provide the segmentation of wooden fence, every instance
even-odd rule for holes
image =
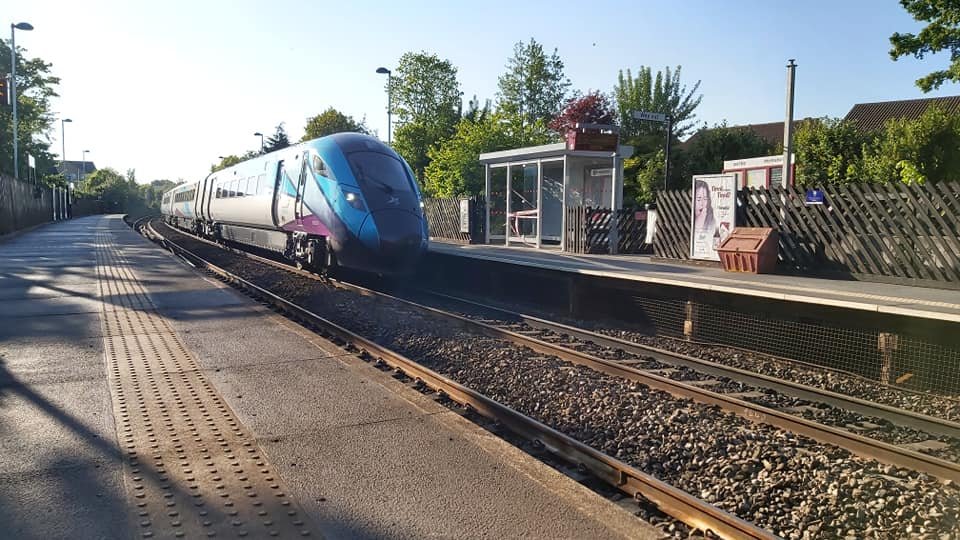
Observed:
[[[603,208],[580,207],[567,208],[564,251],[575,253],[610,253],[610,227],[616,221],[617,239],[617,253],[640,253],[644,251],[647,219],[646,211],[628,208],[615,211]]]
[[[805,205],[805,190],[799,187],[742,189],[737,195],[737,223],[742,226],[775,228],[780,232],[779,265],[782,270],[810,274],[844,274],[866,279],[920,285],[944,285],[960,288],[960,182],[918,184],[855,184],[823,187],[824,200],[822,205]],[[690,191],[662,192],[658,197],[658,224],[654,253],[663,258],[687,259],[689,253]]]
[[[653,243],[655,255],[662,258],[684,260],[689,259],[690,247],[691,201],[691,190],[676,190],[674,191],[661,191],[657,197],[657,213],[656,230]]]
[[[462,243],[482,243],[485,237],[484,230],[485,223],[484,202],[482,198],[474,198],[469,200],[469,232],[462,232],[460,199],[454,198],[425,198],[424,203],[424,212],[427,219],[431,238],[435,238]]]

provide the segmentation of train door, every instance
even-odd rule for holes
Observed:
[[[284,161],[280,160],[278,164],[277,169],[277,188],[275,192],[274,206],[275,212],[275,221],[279,227],[284,227],[293,223],[296,218],[295,209],[299,198],[296,192],[297,186],[291,180],[286,170]],[[291,193],[289,187],[293,187],[294,192]]]
[[[304,216],[304,195],[306,187],[306,182],[308,174],[307,159],[307,155],[305,151],[301,163],[300,173],[297,185],[297,192],[294,209],[295,217],[299,224]]]

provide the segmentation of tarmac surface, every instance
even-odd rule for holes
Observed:
[[[438,538],[652,538],[656,531],[632,515],[398,381],[212,279],[208,279],[131,231],[118,216],[95,216],[47,225],[0,243],[0,486],[0,532],[18,538],[219,537]]]

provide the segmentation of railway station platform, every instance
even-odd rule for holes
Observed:
[[[47,225],[0,243],[0,508],[0,536],[19,538],[283,537],[388,538],[456,537],[653,538],[656,529],[390,376],[218,282],[200,274],[130,230],[119,216],[93,216]]]
[[[835,280],[772,274],[757,275],[728,273],[719,268],[659,262],[643,255],[583,255],[518,247],[455,244],[431,240],[430,251],[437,254],[478,259],[487,261],[593,277],[607,278],[763,299],[913,318],[960,322],[960,290],[948,290],[860,281]]]

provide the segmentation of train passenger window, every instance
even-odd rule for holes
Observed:
[[[266,180],[266,174],[261,174],[257,176],[257,194],[265,194],[268,192],[268,188]]]
[[[238,196],[238,181],[233,179],[230,183],[230,197],[234,197]]]
[[[221,187],[218,185],[216,188],[216,193],[215,198],[221,198]]]

